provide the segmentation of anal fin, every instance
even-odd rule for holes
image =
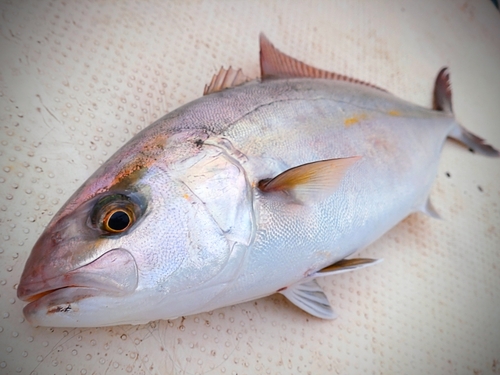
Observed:
[[[429,198],[426,202],[425,204],[420,210],[424,213],[432,217],[437,219],[441,219],[441,217],[432,204]]]
[[[358,258],[353,259],[343,259],[315,273],[303,281],[297,283],[279,292],[294,304],[311,315],[324,319],[335,319],[338,315],[333,311],[325,294],[317,283],[316,278],[326,276],[342,273],[363,268],[377,264],[383,259]]]
[[[351,271],[360,269],[377,264],[383,261],[383,259],[359,258],[354,258],[352,259],[343,259],[337,262],[318,271],[314,276],[321,277],[333,275]]]
[[[315,279],[296,284],[295,284],[280,292],[283,295],[291,302],[308,313],[319,318],[326,319],[335,319],[337,316],[332,309],[326,296],[316,281]]]

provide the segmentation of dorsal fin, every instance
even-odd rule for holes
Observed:
[[[439,72],[435,82],[434,93],[434,101],[433,106],[435,110],[443,111],[450,114],[452,113],[452,95],[450,77],[449,70],[447,67],[443,67]]]
[[[221,67],[220,71],[214,75],[209,85],[205,85],[203,96],[216,92],[224,90],[223,89],[235,87],[247,82],[251,80],[244,75],[241,69],[236,70],[231,67],[229,69],[225,69]]]
[[[306,64],[290,56],[283,53],[276,48],[274,46],[262,32],[259,37],[260,39],[260,56],[261,76],[262,80],[276,78],[319,78],[346,81],[360,84],[372,87],[384,91],[383,89],[360,80],[343,75],[316,68]]]

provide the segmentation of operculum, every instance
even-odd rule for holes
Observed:
[[[231,150],[227,148],[227,140],[218,146],[213,143],[206,143],[201,157],[183,173],[180,179],[190,191],[186,199],[197,199],[201,201],[228,241],[248,245],[252,242],[255,230],[255,222],[252,203],[253,199],[252,189],[247,179],[246,174],[239,161]]]

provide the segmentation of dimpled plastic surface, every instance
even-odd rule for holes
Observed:
[[[444,220],[433,219],[421,214],[412,215],[359,255],[386,260],[375,267],[320,280],[339,318],[326,322],[305,314],[279,295],[172,321],[158,321],[146,325],[88,329],[33,328],[22,317],[23,302],[16,299],[16,286],[32,246],[54,213],[94,170],[135,133],[169,111],[201,95],[204,86],[221,65],[241,67],[248,76],[258,76],[258,34],[262,31],[283,51],[312,65],[368,81],[414,103],[430,106],[434,76],[443,65],[451,66],[455,113],[461,124],[500,148],[500,15],[490,2],[442,1],[320,1],[285,3],[278,1],[216,2],[114,1],[1,1],[0,30],[0,374],[322,374],[327,373],[350,374],[500,374],[500,160],[474,155],[453,143],[446,144],[431,198]]]

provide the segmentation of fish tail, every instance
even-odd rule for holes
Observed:
[[[486,143],[486,141],[472,133],[462,126],[457,124],[447,136],[461,143],[467,147],[472,151],[486,156],[495,157],[499,157],[500,155],[499,151],[492,146]]]
[[[441,69],[436,78],[434,90],[434,94],[433,107],[435,110],[442,111],[449,114],[453,114],[452,105],[452,96],[449,69],[445,67]]]
[[[486,143],[485,140],[472,133],[458,123],[447,136],[461,143],[467,147],[472,151],[481,154],[492,157],[499,157],[500,155],[499,151],[492,146]],[[440,70],[436,79],[434,91],[434,100],[433,102],[435,110],[442,111],[449,114],[453,114],[452,107],[452,95],[449,70],[446,66]]]

